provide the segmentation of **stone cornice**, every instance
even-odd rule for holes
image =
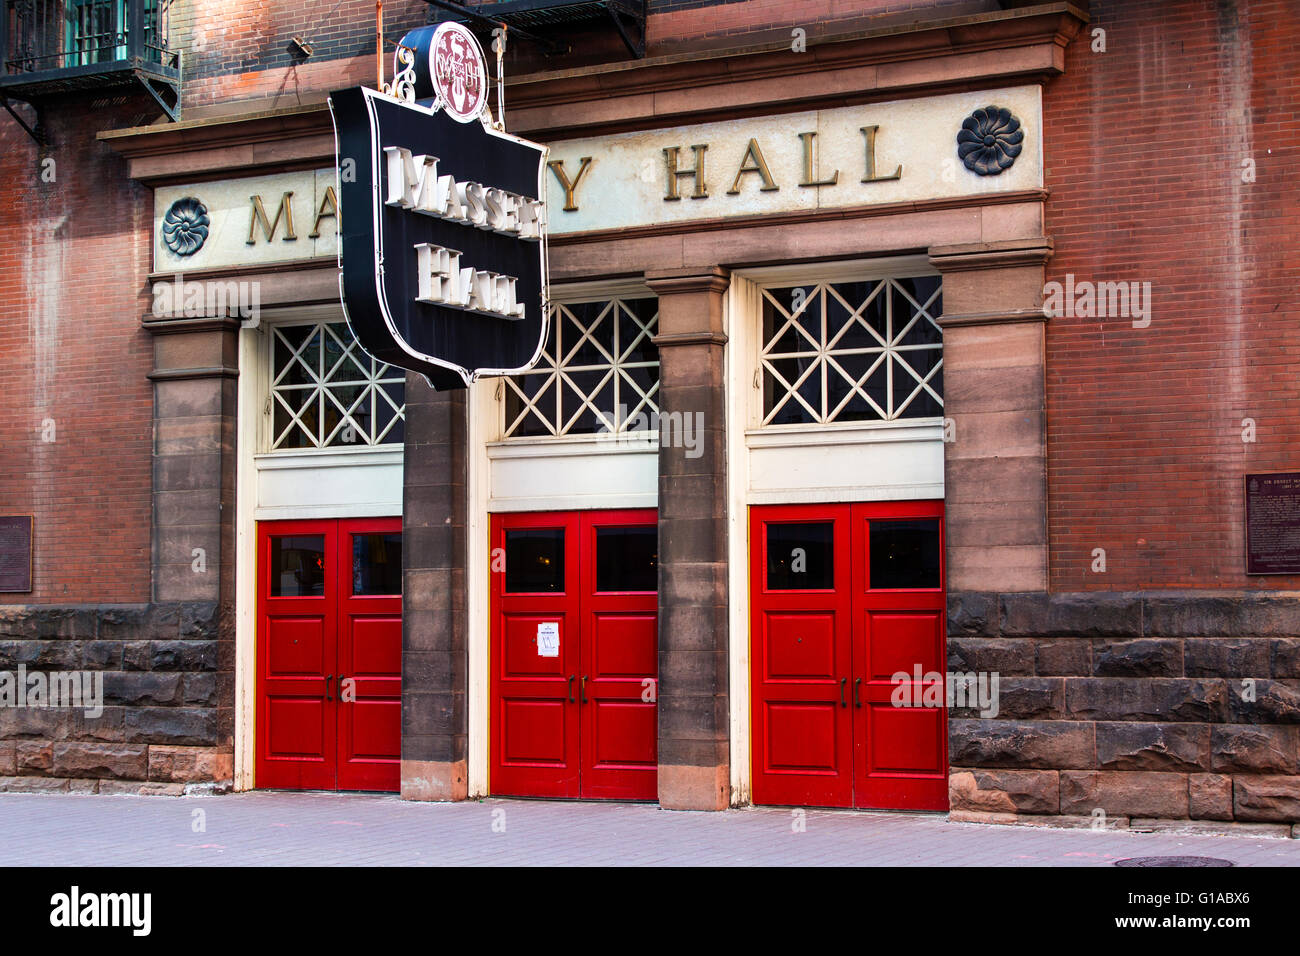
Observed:
[[[1064,71],[1063,50],[1088,19],[1073,3],[1057,2],[954,18],[878,27],[870,31],[809,40],[807,53],[793,54],[786,42],[732,49],[701,51],[514,77],[507,85],[506,110],[511,132],[543,139],[558,139],[857,104],[929,94],[1041,81]],[[98,139],[128,159],[131,177],[152,184],[282,171],[334,163],[334,138],[328,107],[321,103],[98,133]]]
[[[239,369],[225,366],[202,367],[156,370],[148,373],[147,378],[154,381],[170,381],[217,378],[239,378]]]
[[[548,244],[555,247],[601,242],[617,239],[643,238],[684,233],[692,234],[757,226],[764,227],[792,225],[836,219],[854,220],[958,208],[973,208],[1027,202],[1044,202],[1050,192],[1044,188],[1005,192],[842,207],[837,209],[813,209],[782,213],[770,213],[659,223],[651,225],[548,235]]]
[[[741,49],[696,52],[523,76],[507,83],[507,112],[513,132],[541,138],[559,139],[886,100],[926,94],[1039,82],[1064,72],[1063,50],[1088,21],[1087,14],[1071,3],[1057,2],[946,19],[899,24],[809,42],[807,53],[792,53],[789,40]],[[599,104],[575,122],[564,110],[577,103]]]
[[[696,333],[685,333],[658,335],[652,338],[653,344],[658,348],[662,349],[666,347],[695,345],[722,346],[727,343],[728,337],[725,333],[715,332],[700,332]]]
[[[954,314],[945,314],[934,321],[942,328],[965,326],[980,326],[1021,323],[1046,322],[1048,317],[1044,311],[1039,309],[1008,310],[995,312]]]
[[[155,334],[164,334],[221,331],[236,331],[241,327],[241,320],[236,316],[207,316],[180,318],[155,316],[150,313],[142,318],[142,327]]]
[[[1037,237],[1029,240],[1015,240],[931,247],[929,251],[930,263],[942,273],[1039,265],[1043,265],[1053,255],[1053,241],[1048,237]]]
[[[666,270],[662,272],[646,272],[645,279],[647,286],[658,296],[675,294],[709,292],[719,294],[725,292],[730,284],[730,272],[720,267],[714,267],[705,271],[693,269]]]

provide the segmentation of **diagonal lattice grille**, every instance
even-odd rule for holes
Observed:
[[[365,354],[345,323],[316,323],[304,325],[278,326],[271,329],[271,449],[294,449],[357,445],[401,444],[404,433],[404,373]]]
[[[820,424],[848,421],[881,421],[942,416],[943,403],[942,382],[942,332],[936,321],[942,312],[941,283],[936,276],[763,289],[763,343],[760,359],[764,400],[763,425]]]
[[[530,371],[505,379],[505,437],[528,437],[627,431],[630,421],[642,413],[642,423],[658,410],[659,367],[657,347],[652,342],[658,323],[657,298],[615,299],[576,304],[555,304],[552,308],[549,339],[537,364]]]

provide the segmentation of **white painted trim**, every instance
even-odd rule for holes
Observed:
[[[925,255],[905,255],[899,256],[834,262],[804,263],[744,269],[733,272],[733,279],[740,278],[759,286],[783,286],[829,282],[870,281],[888,278],[900,278],[940,274]],[[755,357],[762,342],[754,341]],[[751,322],[757,322],[759,316],[756,311],[751,317]],[[761,304],[761,298],[755,298],[755,306]]]
[[[883,442],[898,442],[942,440],[943,419],[908,419],[885,422],[853,423],[834,423],[812,426],[802,424],[775,426],[747,430],[745,436],[747,448],[802,447]]]
[[[943,483],[914,483],[904,486],[876,485],[846,486],[821,489],[785,489],[761,491],[751,491],[748,496],[748,505],[801,504],[911,500],[935,500],[944,498]]]
[[[755,349],[753,331],[760,306],[758,285],[734,273],[724,303],[724,327],[729,341],[725,350],[727,455],[729,695],[731,803],[734,807],[751,803],[750,668],[749,558],[747,494],[750,480],[746,428],[753,399],[751,352]]]
[[[644,454],[657,454],[658,432],[647,431],[608,437],[586,434],[557,437],[545,437],[485,442],[488,458],[495,460],[518,459],[524,458],[549,459],[560,457],[588,457],[597,455]]]
[[[817,490],[809,487],[751,490],[755,451],[942,442],[942,419],[918,419],[882,422],[762,426],[761,390],[754,385],[761,347],[762,286],[831,282],[860,281],[938,274],[925,255],[914,255],[827,263],[802,263],[734,271],[724,303],[724,319],[728,342],[726,357],[728,447],[727,451],[730,729],[731,804],[745,805],[751,802],[752,754],[750,655],[749,508],[754,505],[851,501],[943,498],[943,480],[902,485],[872,483],[831,485]]]
[[[639,276],[630,278],[581,281],[561,282],[554,283],[551,288],[551,304],[572,304],[616,298],[630,299],[655,298],[655,294]]]
[[[258,471],[298,469],[325,468],[346,465],[391,465],[394,459],[400,461],[403,454],[402,445],[392,444],[388,446],[368,446],[351,449],[337,448],[266,452],[253,456]]]
[[[469,798],[486,796],[490,791],[490,514],[489,509],[490,477],[489,443],[500,434],[501,404],[494,398],[497,383],[481,379],[470,387],[467,394],[468,413],[466,466],[467,506],[466,553],[468,687],[467,702],[467,789]]]
[[[259,359],[264,348],[264,336],[259,329],[245,327],[239,331],[238,344],[240,374],[237,383],[236,424],[236,495],[234,575],[235,589],[235,695],[234,752],[234,786],[236,790],[249,790],[255,786],[256,641],[256,469],[254,465],[254,452],[259,446],[262,404],[259,400],[265,374]]]
[[[578,501],[569,497],[540,496],[529,498],[518,498],[502,501],[493,499],[491,506],[492,513],[521,513],[567,511],[613,510],[651,508],[657,508],[657,495],[628,493],[616,495],[597,495],[587,496]]]
[[[258,475],[267,471],[339,467],[390,467],[401,464],[403,452],[401,446],[317,449],[269,452],[264,450],[270,444],[264,408],[270,385],[270,337],[266,331],[271,325],[343,320],[342,310],[338,303],[264,310],[259,323],[246,325],[239,331],[238,346],[240,375],[237,381],[236,427],[236,496],[234,573],[235,589],[235,683],[234,784],[236,791],[255,788],[256,628],[257,522],[265,520],[388,516],[401,513],[402,501],[353,502],[341,505],[295,505],[267,507],[258,505]]]
[[[486,453],[491,471],[488,490],[487,509],[493,513],[657,507],[658,433],[647,433],[649,440],[640,437],[600,438],[591,435],[491,442],[486,445]],[[563,494],[500,494],[499,482],[506,481],[507,465],[528,461],[534,468],[561,467],[571,477]],[[624,489],[623,482],[639,480],[639,489]],[[511,483],[518,485],[519,478],[517,472]]]
[[[595,435],[503,440],[503,405],[497,391],[504,384],[484,376],[468,389],[466,574],[467,602],[466,618],[468,666],[467,789],[469,798],[487,796],[490,791],[490,590],[490,518],[492,513],[603,508],[657,507],[657,495],[585,496],[580,502],[571,497],[493,499],[491,477],[493,461],[530,460],[540,463],[565,458],[572,467],[593,454],[653,455],[657,461],[657,442],[651,451],[616,442],[596,440]],[[650,297],[654,295],[640,278],[558,283],[550,289],[552,302],[571,303],[621,297]]]
[[[316,322],[334,322],[345,321],[340,302],[330,302],[307,305],[271,306],[262,308],[257,319],[246,326],[257,327],[269,325],[285,325],[304,324]],[[334,263],[336,256],[329,256],[322,260],[322,265],[327,266]]]

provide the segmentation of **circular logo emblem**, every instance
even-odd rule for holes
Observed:
[[[435,31],[430,48],[430,69],[435,91],[441,99],[445,109],[452,118],[463,123],[478,119],[487,100],[488,82],[485,57],[477,40],[469,30],[459,23],[445,22]]]

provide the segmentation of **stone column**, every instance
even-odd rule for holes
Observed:
[[[659,460],[658,796],[661,807],[672,809],[719,810],[728,807],[730,795],[728,665],[728,603],[726,451],[723,297],[730,280],[725,269],[694,269],[646,274],[647,283],[659,298],[660,404],[661,442]]]
[[[467,750],[468,680],[466,590],[467,463],[467,393],[463,391],[433,391],[419,374],[406,374],[403,530],[404,591],[403,596],[402,722],[401,797],[414,800],[464,800],[467,794]]]
[[[945,409],[945,523],[947,547],[947,585],[950,596],[968,592],[1039,592],[1047,590],[1045,351],[1045,317],[1041,307],[1045,264],[1051,253],[1050,239],[1040,238],[930,248],[930,261],[943,275],[944,385]]]
[[[133,704],[124,715],[127,741],[149,745],[149,780],[226,783],[233,774],[234,692],[234,564],[238,343],[239,319],[226,315],[190,318],[147,316],[142,325],[153,334],[154,369],[148,374],[154,385],[152,581],[152,632],[159,636],[178,635],[180,641],[126,642],[119,698]],[[171,701],[181,706],[158,706],[164,671],[183,671],[183,685]]]
[[[1051,253],[1050,239],[1035,237],[1017,240],[930,248],[930,260],[943,275],[945,439],[945,514],[948,614],[947,662],[951,670],[999,673],[1001,704],[996,719],[970,707],[949,711],[949,804],[955,819],[966,819],[968,814],[1060,813],[1061,770],[1093,759],[1094,747],[1091,726],[1054,720],[1043,702],[1063,698],[1061,682],[1034,676],[1047,661],[1036,662],[1033,640],[998,638],[1004,595],[1044,598],[1048,581],[1045,372],[1045,317],[1041,307],[1045,264]]]

